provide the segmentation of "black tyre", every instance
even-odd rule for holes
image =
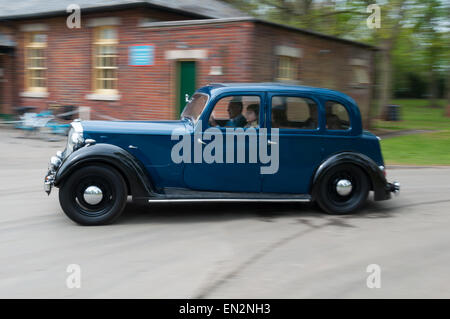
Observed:
[[[326,213],[333,214],[347,214],[355,212],[365,204],[370,188],[370,184],[367,176],[362,169],[357,166],[350,164],[343,164],[330,168],[320,180],[318,185],[315,185],[315,199],[319,205]]]
[[[119,217],[125,207],[127,198],[127,186],[121,174],[114,169],[108,166],[98,165],[93,165],[80,168],[70,175],[59,190],[59,199],[61,207],[67,216],[74,221],[82,225],[101,225],[111,223]]]

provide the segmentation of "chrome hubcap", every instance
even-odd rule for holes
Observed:
[[[86,188],[84,192],[83,197],[86,203],[88,203],[90,205],[95,205],[99,204],[102,200],[103,199],[103,195],[102,191],[99,187],[95,186],[90,186]]]
[[[336,185],[336,190],[338,194],[342,196],[346,196],[350,194],[352,190],[352,184],[349,180],[345,179],[342,179],[338,181]]]

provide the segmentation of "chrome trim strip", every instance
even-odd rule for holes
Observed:
[[[309,202],[312,200],[308,199],[294,199],[296,198],[288,199],[262,199],[258,198],[252,199],[235,199],[227,198],[225,199],[149,199],[148,201],[149,203],[156,202],[170,203],[171,202]]]

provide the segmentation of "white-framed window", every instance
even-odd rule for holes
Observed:
[[[352,58],[354,59],[350,59],[350,63],[352,72],[351,82],[350,85],[357,87],[365,87],[370,84],[369,65],[368,61],[366,59],[358,58]]]
[[[25,44],[24,48],[25,60],[25,86],[27,91],[32,92],[47,92],[47,73],[46,60],[47,38],[46,34],[39,32],[27,32],[25,35]]]
[[[363,66],[354,66],[352,67],[353,75],[353,84],[358,86],[362,85],[366,85],[370,84],[369,72],[368,71],[367,67]]]
[[[93,59],[93,90],[99,94],[117,94],[118,76],[118,41],[117,28],[113,26],[100,26],[94,28],[94,37],[93,50],[94,54]]]
[[[284,56],[280,55],[279,57],[278,55],[278,61],[277,80],[280,81],[296,81],[297,77],[298,59],[294,57],[288,56]]]

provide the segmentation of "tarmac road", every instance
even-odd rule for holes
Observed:
[[[361,213],[349,216],[326,216],[311,205],[289,204],[160,204],[147,207],[129,204],[123,216],[114,225],[98,227],[80,227],[66,218],[59,206],[56,190],[48,197],[43,191],[43,179],[49,157],[62,148],[63,142],[49,143],[34,139],[15,138],[19,133],[2,129],[0,135],[0,298],[53,298],[135,298],[242,298],[335,298],[450,297],[450,168],[424,168],[388,169],[388,178],[402,182],[401,196],[385,202],[370,202]],[[81,288],[67,289],[66,280],[70,274],[66,270],[71,263],[81,266]],[[381,270],[381,288],[368,288],[365,281],[370,274],[366,270],[369,264],[378,264]]]

